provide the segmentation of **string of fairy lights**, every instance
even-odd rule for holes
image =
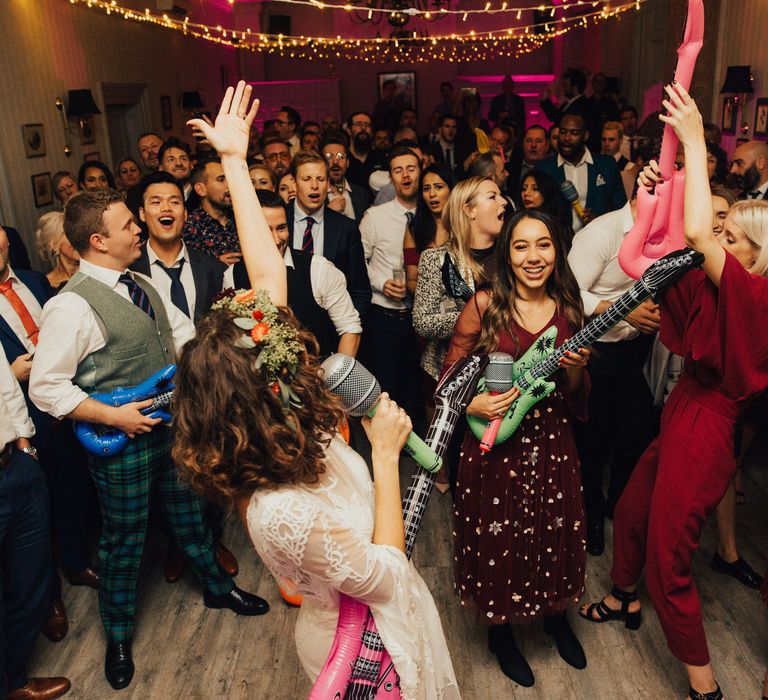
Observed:
[[[142,11],[120,5],[118,0],[68,0],[73,5],[84,5],[130,22],[146,23],[199,39],[244,50],[288,58],[308,60],[357,60],[366,62],[419,63],[436,61],[456,63],[502,57],[514,58],[530,53],[572,30],[586,27],[617,17],[631,10],[637,11],[647,0],[628,0],[612,6],[603,1],[581,0],[567,0],[563,4],[520,7],[508,7],[506,2],[485,4],[488,10],[446,11],[458,15],[480,12],[514,12],[517,20],[526,11],[537,10],[550,13],[546,19],[540,22],[482,31],[469,30],[440,35],[431,35],[417,31],[403,31],[391,37],[363,37],[359,38],[277,35],[192,22],[189,17],[178,19],[162,13],[154,13],[147,8]],[[355,6],[326,3],[321,0],[279,0],[289,4],[307,4],[322,9],[349,11]],[[568,16],[568,9],[579,11]]]

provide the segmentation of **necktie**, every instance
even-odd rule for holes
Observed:
[[[311,217],[307,217],[304,219],[307,223],[307,225],[303,235],[302,248],[302,252],[313,253],[314,246],[312,234],[312,228],[315,222],[315,220]]]
[[[452,169],[453,165],[451,158],[451,150],[450,148],[446,148],[444,153],[444,157],[446,165]]]
[[[12,280],[8,279],[0,285],[0,291],[7,299],[22,322],[25,330],[30,341],[36,346],[38,341],[39,329],[22,300],[12,288]]]
[[[155,313],[146,294],[134,280],[129,273],[124,273],[120,276],[118,281],[126,285],[128,289],[131,300],[134,304],[148,315],[151,319],[155,320]]]
[[[178,267],[168,267],[160,260],[154,261],[171,279],[170,295],[172,303],[184,313],[187,317],[191,317],[185,291],[181,279],[181,273],[185,260],[182,258],[179,262]]]

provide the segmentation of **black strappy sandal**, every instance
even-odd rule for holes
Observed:
[[[621,609],[617,611],[609,608],[602,600],[589,606],[585,612],[579,611],[579,615],[590,622],[599,623],[618,620],[623,620],[627,629],[634,630],[639,629],[642,620],[641,616],[642,610],[638,610],[634,612],[629,612],[629,605],[638,600],[637,592],[631,592],[623,591],[613,586],[611,593],[612,596],[621,602]]]
[[[689,689],[688,694],[691,700],[723,700],[723,694],[718,684],[716,691],[712,691],[708,693],[702,693],[697,691],[691,687]]]

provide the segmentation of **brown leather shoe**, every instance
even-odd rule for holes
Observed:
[[[217,560],[219,564],[225,572],[231,576],[235,576],[238,574],[239,570],[238,562],[232,552],[227,549],[221,542],[216,544],[215,552]]]
[[[12,691],[6,696],[6,700],[52,700],[61,696],[68,692],[71,686],[70,682],[67,678],[61,677],[48,677],[46,678],[29,678],[26,685]]]
[[[164,568],[164,574],[165,578],[168,583],[175,583],[180,579],[187,567],[187,560],[180,550],[173,546],[169,546],[166,557]]]
[[[79,572],[67,571],[67,577],[70,585],[77,586],[87,586],[92,588],[98,590],[100,581],[98,573],[91,567],[88,567]]]
[[[57,599],[52,602],[50,611],[48,616],[44,622],[42,629],[43,634],[52,642],[58,642],[64,639],[68,631],[68,623],[65,606],[61,599]]]

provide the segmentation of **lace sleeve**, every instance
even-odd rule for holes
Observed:
[[[420,257],[418,268],[418,274],[413,311],[413,323],[415,331],[424,338],[446,339],[450,337],[459,314],[459,310],[455,306],[455,301],[447,296],[441,277],[441,266],[443,258],[447,254],[445,248],[425,250]],[[447,306],[455,307],[447,310]]]
[[[408,562],[404,554],[395,548],[364,541],[357,533],[342,525],[324,508],[311,504],[312,496],[294,493],[276,493],[269,496],[255,509],[250,509],[248,517],[249,530],[260,555],[276,576],[301,584],[313,580],[318,581],[369,605],[391,602],[408,569]]]
[[[489,298],[486,292],[481,291],[477,293],[467,302],[456,323],[449,348],[443,363],[442,374],[458,359],[465,356],[474,350],[480,335],[482,317],[489,303]]]

